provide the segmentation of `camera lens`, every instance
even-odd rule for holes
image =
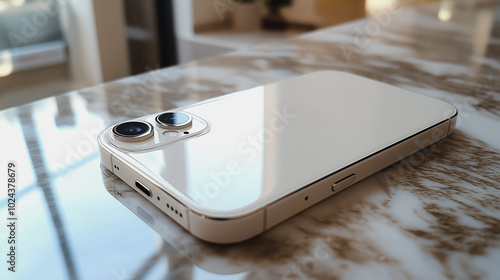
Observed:
[[[153,135],[153,127],[149,123],[140,121],[128,121],[130,122],[125,122],[117,125],[113,128],[113,132],[116,138],[123,141],[140,141],[148,138]]]
[[[168,112],[161,114],[156,117],[156,121],[159,126],[163,128],[169,129],[170,128],[181,128],[189,126],[192,122],[192,118],[190,115],[180,112]]]

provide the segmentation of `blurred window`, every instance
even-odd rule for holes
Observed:
[[[0,77],[10,75],[11,73],[63,63],[67,61],[66,46],[61,29],[57,2],[54,0],[0,0]]]

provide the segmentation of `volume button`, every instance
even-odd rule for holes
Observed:
[[[349,185],[355,181],[356,177],[355,173],[350,175],[338,181],[332,185],[331,190],[334,192],[340,191],[341,190]]]

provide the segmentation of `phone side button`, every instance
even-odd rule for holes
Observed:
[[[332,191],[335,192],[339,191],[343,189],[355,181],[356,177],[356,175],[354,174],[352,174],[347,177],[340,180],[333,184],[331,188]]]

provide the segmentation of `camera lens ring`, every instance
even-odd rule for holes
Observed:
[[[192,123],[192,116],[188,114],[181,112],[176,112],[170,111],[172,112],[165,112],[156,116],[155,119],[158,126],[165,129],[180,128],[184,128],[190,126]]]
[[[141,141],[149,138],[153,135],[154,131],[153,126],[147,122],[143,121],[128,121],[115,125],[112,130],[114,135],[116,139],[123,141]]]

